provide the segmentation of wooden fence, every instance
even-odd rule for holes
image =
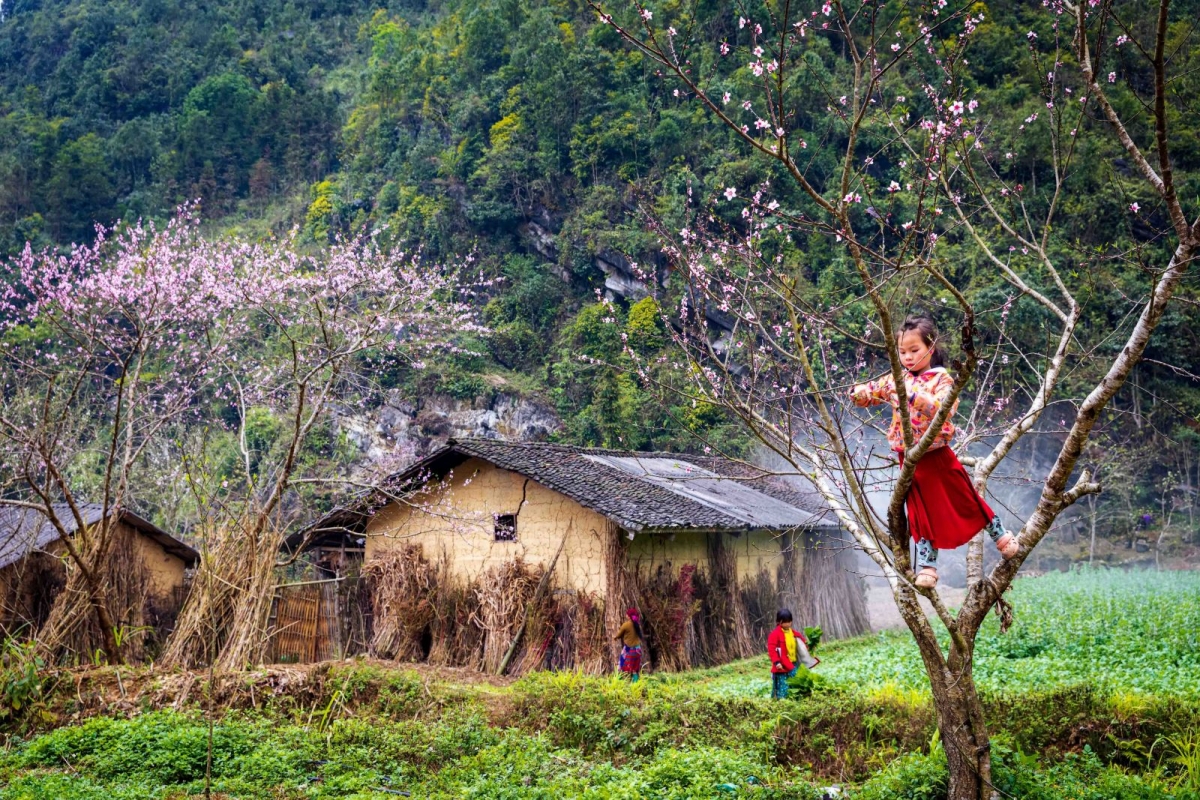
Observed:
[[[277,663],[305,663],[343,658],[365,652],[369,641],[370,621],[369,604],[363,601],[361,581],[356,576],[278,585],[275,590],[269,627],[270,642],[269,651],[270,659]]]

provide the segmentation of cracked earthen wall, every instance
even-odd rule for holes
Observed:
[[[445,557],[452,574],[470,581],[492,566],[520,557],[529,565],[550,564],[565,535],[566,540],[554,571],[556,586],[604,595],[606,590],[605,539],[611,526],[607,519],[571,499],[517,473],[502,469],[480,459],[471,459],[456,467],[443,486],[405,504],[394,502],[376,512],[366,529],[366,559],[403,543],[418,543],[431,562]],[[516,541],[495,541],[494,515],[517,516]]]

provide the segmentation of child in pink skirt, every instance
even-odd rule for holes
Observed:
[[[939,549],[957,548],[968,542],[981,530],[986,529],[1005,560],[1014,557],[1019,551],[1018,537],[1004,530],[999,518],[976,491],[968,475],[949,445],[955,432],[951,419],[957,408],[957,401],[929,448],[918,464],[905,502],[909,529],[918,548],[916,586],[933,589],[938,579],[936,565]],[[897,335],[901,362],[906,371],[903,400],[907,402],[915,442],[922,437],[952,390],[953,380],[944,367],[945,355],[939,344],[936,326],[929,317],[917,316],[906,319]],[[903,464],[904,444],[898,396],[892,374],[874,381],[857,385],[850,391],[856,406],[867,406],[887,403],[893,407],[893,418],[888,434],[889,443]]]

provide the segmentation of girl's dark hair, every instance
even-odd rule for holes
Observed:
[[[922,315],[908,316],[901,325],[897,333],[897,338],[910,331],[917,331],[921,336],[923,343],[931,348],[930,367],[944,367],[946,363],[946,353],[940,341],[938,330],[934,321],[929,317]]]
[[[633,628],[636,634],[640,640],[645,641],[645,637],[643,633],[642,627],[639,620],[631,620]]]
[[[776,620],[777,624],[785,622],[793,622],[793,617],[792,612],[786,608],[781,608],[776,615]]]

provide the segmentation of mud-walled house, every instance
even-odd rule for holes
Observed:
[[[387,482],[388,488],[340,508],[292,538],[292,547],[313,547],[323,564],[361,556],[362,591],[368,599],[366,649],[375,656],[513,672],[544,668],[573,668],[596,673],[612,669],[612,636],[630,605],[641,609],[652,668],[673,669],[721,663],[760,652],[778,606],[789,606],[804,625],[820,625],[829,639],[854,635],[868,630],[862,581],[852,572],[855,559],[847,538],[817,492],[746,464],[721,458],[618,451],[482,439],[454,440]],[[299,619],[276,617],[276,630],[282,638],[302,624]]]
[[[188,571],[200,561],[197,551],[128,509],[109,509],[110,541],[108,556],[99,571],[106,583],[108,604],[115,622],[129,633],[129,656],[141,656],[149,645],[160,644],[171,629],[186,593]],[[22,630],[37,631],[49,616],[55,602],[62,599],[69,569],[73,569],[59,530],[42,513],[28,508],[0,504],[0,634],[10,635]],[[105,519],[102,505],[86,502],[77,506],[84,523],[89,529]],[[90,653],[99,639],[99,632],[80,629],[70,647],[80,653]],[[54,505],[54,513],[69,536],[77,535],[77,519],[68,505]]]

